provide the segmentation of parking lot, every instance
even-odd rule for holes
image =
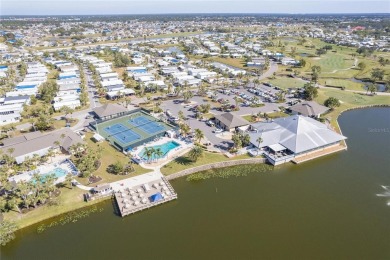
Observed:
[[[192,97],[190,104],[185,104],[182,99],[178,98],[178,99],[163,101],[161,107],[165,113],[167,111],[175,117],[178,117],[179,111],[182,111],[186,119],[187,124],[193,129],[191,130],[198,129],[202,130],[206,138],[213,144],[215,148],[224,150],[227,149],[233,145],[232,141],[219,138],[212,132],[217,128],[207,125],[205,120],[201,121],[195,118],[196,113],[191,109],[195,106],[209,103],[211,106],[210,113],[215,115],[225,113],[225,111],[220,111],[216,108],[222,106],[218,100],[222,99],[231,105],[236,105],[235,97],[242,95],[241,99],[244,101],[253,99],[256,96],[265,105],[260,107],[253,107],[245,105],[241,102],[239,102],[239,111],[232,111],[232,113],[240,116],[256,114],[260,112],[263,113],[271,113],[279,110],[280,106],[288,107],[287,102],[295,100],[286,96],[286,103],[276,103],[267,101],[266,98],[255,94],[250,91],[251,88],[246,88],[240,87],[235,90],[229,92],[227,91],[223,92],[222,90],[209,92],[208,98],[197,96]],[[259,85],[255,87],[262,93],[267,93],[271,94],[266,96],[273,96],[279,91],[275,89],[264,85]],[[215,101],[210,101],[211,95]],[[254,88],[253,83],[250,87]]]

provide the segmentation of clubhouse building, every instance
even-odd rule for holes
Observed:
[[[331,130],[324,124],[312,118],[299,115],[294,115],[288,117],[276,119],[272,121],[256,123],[251,125],[249,133],[250,137],[250,141],[253,149],[251,151],[252,155],[258,155],[262,153],[272,165],[278,165],[290,161],[298,163],[338,151],[347,149],[339,143],[347,138]],[[262,141],[258,143],[260,137]]]

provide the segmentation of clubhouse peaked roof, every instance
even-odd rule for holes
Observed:
[[[122,113],[128,111],[126,108],[120,105],[116,104],[106,104],[102,106],[94,108],[93,111],[99,118],[103,118],[104,117]]]
[[[314,119],[299,115],[296,115],[288,117],[275,119],[273,122],[257,123],[252,125],[252,128],[257,129],[257,133],[250,133],[251,144],[258,145],[257,139],[260,137],[264,140],[260,145],[262,147],[277,144],[282,145],[297,154],[331,144],[345,139],[347,138],[329,129],[326,125],[321,123]]]
[[[290,110],[293,111],[297,112],[305,116],[316,116],[324,113],[328,111],[329,109],[328,107],[324,106],[321,105],[313,101],[304,101],[304,102],[296,104],[296,105],[290,107]]]
[[[218,115],[216,115],[215,118],[221,122],[223,124],[230,129],[233,128],[242,126],[250,124],[247,121],[236,115],[232,113],[229,112]]]

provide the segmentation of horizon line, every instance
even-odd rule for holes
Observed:
[[[0,15],[0,19],[7,16],[104,16],[137,15],[194,15],[227,15],[231,14],[234,15],[238,14],[247,15],[386,15],[390,16],[390,13],[379,13],[375,12],[371,13],[359,12],[349,13],[327,12],[322,13],[318,12],[308,13],[299,12],[295,13],[280,13],[272,12],[256,13],[236,12],[238,13],[232,12],[210,13],[201,13],[203,12],[198,13],[196,12],[192,13],[188,12],[189,13],[177,12],[173,12],[169,13],[138,13],[106,14],[6,14]]]

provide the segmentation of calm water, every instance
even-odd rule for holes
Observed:
[[[17,233],[17,239],[1,250],[1,259],[180,259],[371,259],[390,259],[390,207],[386,205],[390,198],[376,197],[384,191],[379,185],[390,185],[390,108],[374,108],[347,112],[340,117],[340,123],[344,134],[348,136],[349,151],[343,152],[297,166],[292,164],[278,168],[270,173],[251,173],[246,177],[189,182],[183,179],[173,181],[173,185],[179,195],[179,200],[123,219],[113,215],[111,202],[100,204],[105,210],[75,223],[49,229],[42,234],[36,234],[36,226]]]

